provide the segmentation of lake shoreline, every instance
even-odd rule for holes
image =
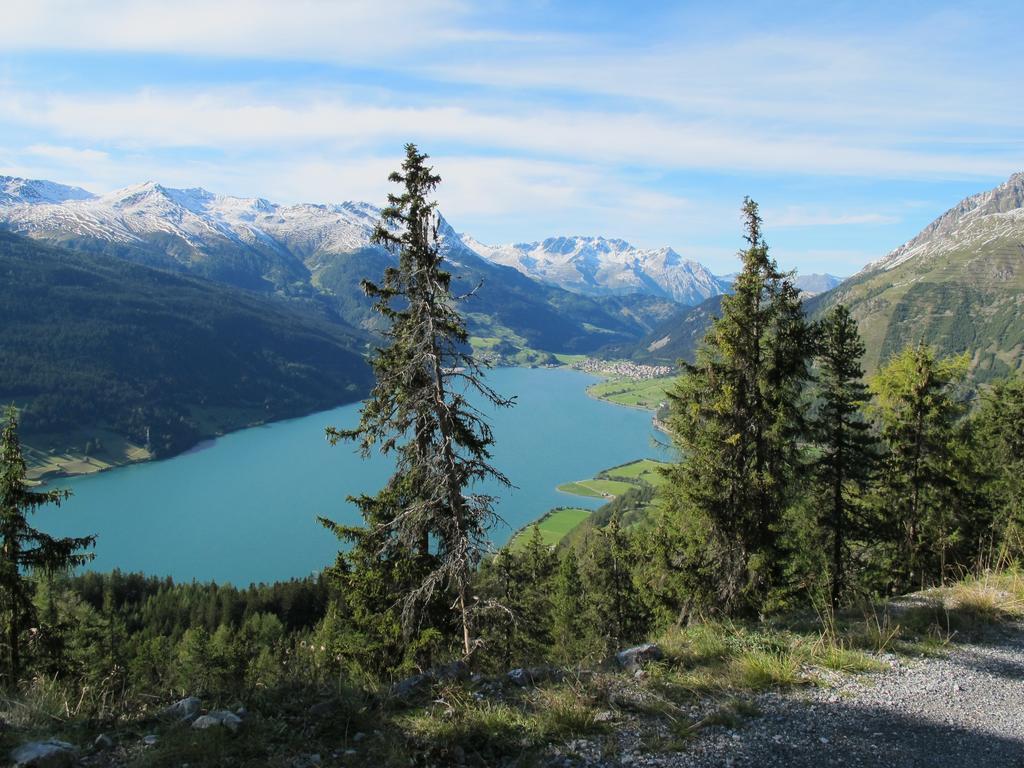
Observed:
[[[351,429],[359,422],[359,401],[333,410],[238,431],[202,445],[193,444],[191,453],[125,467],[123,472],[73,477],[52,484],[75,494],[65,510],[44,513],[44,530],[51,535],[99,534],[99,547],[89,570],[151,573],[180,580],[240,584],[282,581],[320,571],[337,557],[339,541],[316,520],[324,516],[345,525],[361,525],[359,509],[348,499],[377,492],[394,472],[390,457],[362,457],[354,445],[331,447],[324,438],[325,425]],[[515,489],[481,486],[477,490],[495,495],[502,523],[489,533],[495,549],[503,548],[515,532],[560,506],[597,508],[603,500],[570,499],[555,488],[569,478],[591,476],[594,472],[653,454],[651,419],[639,411],[584,396],[594,376],[568,368],[537,370],[508,366],[491,372],[488,380],[498,391],[519,397],[516,409],[484,409],[497,435],[495,461],[516,485]]]
[[[145,458],[135,459],[122,458],[97,459],[81,453],[65,452],[59,455],[68,458],[68,463],[89,464],[94,460],[101,462],[101,466],[82,471],[51,470],[36,474],[34,468],[40,466],[29,462],[28,479],[41,487],[58,480],[98,475],[114,470],[137,465],[154,463],[190,454],[213,446],[219,439],[231,434],[248,429],[283,423],[292,420],[304,418],[313,414],[333,410],[365,399],[365,394],[354,398],[342,400],[326,406],[319,406],[290,415],[277,418],[256,420],[227,429],[201,435],[196,442],[180,450],[160,456],[151,455]],[[572,370],[602,379],[599,375],[577,370],[567,364],[560,365],[536,366],[495,365],[492,370],[507,368],[516,368],[526,370]],[[42,453],[40,449],[34,448],[29,439],[23,442],[27,448]],[[622,406],[622,404],[596,397],[592,399]]]
[[[68,459],[69,463],[90,464],[93,460],[101,461],[102,465],[86,471],[51,470],[35,474],[33,467],[39,467],[30,462],[28,467],[27,478],[41,487],[62,479],[89,477],[132,466],[156,463],[200,452],[213,447],[219,439],[238,432],[304,418],[320,412],[325,412],[364,400],[365,394],[355,398],[344,400],[325,407],[319,406],[290,415],[253,421],[223,430],[201,435],[195,442],[180,450],[158,456],[151,454],[145,458],[133,459],[126,458],[120,459],[115,458],[99,460],[84,454],[69,452],[59,454]],[[27,439],[24,443],[28,449],[41,453]]]

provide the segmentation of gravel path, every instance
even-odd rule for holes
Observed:
[[[609,754],[608,744],[589,753],[580,748],[570,765],[627,766],[658,768],[702,768],[711,766],[820,768],[826,766],[891,766],[898,768],[952,766],[967,768],[1024,768],[1024,626],[1010,626],[994,632],[983,642],[956,645],[945,657],[913,659],[888,657],[889,671],[854,678],[837,676],[832,683],[787,694],[769,693],[755,698],[761,713],[734,730],[721,727],[703,729],[680,753],[654,754],[644,748],[651,738],[640,733],[644,729],[621,724],[615,754]]]

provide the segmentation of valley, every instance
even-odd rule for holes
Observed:
[[[186,582],[194,579],[242,585],[301,577],[327,566],[337,551],[337,542],[315,519],[320,514],[355,523],[359,514],[346,497],[368,491],[383,482],[394,465],[386,458],[363,459],[349,446],[330,447],[323,437],[326,425],[353,425],[358,415],[358,403],[229,433],[198,451],[85,476],[59,480],[57,486],[73,491],[65,509],[41,512],[40,523],[52,535],[70,535],[86,528],[97,531],[103,544],[90,568],[169,575]],[[593,377],[567,369],[498,368],[489,372],[488,382],[499,391],[518,394],[517,406],[488,412],[499,440],[495,455],[517,487],[505,490],[487,485],[484,490],[499,495],[502,524],[493,532],[496,545],[504,545],[516,531],[570,498],[554,489],[568,478],[589,476],[601,469],[652,454],[653,433],[649,413],[608,404],[585,395]],[[607,499],[597,495],[589,499],[573,497],[573,507],[599,508]],[[227,552],[220,542],[234,542]],[[280,541],[292,542],[281,550]]]
[[[0,60],[0,716],[0,764],[20,768],[822,768],[1024,768],[1024,112],[1020,92],[1022,3],[676,3],[354,2],[39,0],[5,13]]]

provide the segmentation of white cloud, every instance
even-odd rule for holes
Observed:
[[[389,0],[386,9],[372,0],[291,0],[287,2],[276,0],[112,0],[104,3],[69,0],[35,0],[5,7],[3,49],[159,53],[224,57],[350,61],[377,60],[454,41],[504,39],[503,33],[462,27],[460,20],[469,12],[466,4],[457,0]]]
[[[649,113],[562,109],[523,111],[446,106],[377,106],[322,92],[271,99],[235,89],[208,90],[194,93],[149,89],[126,95],[27,94],[13,90],[3,94],[9,121],[41,128],[72,140],[119,143],[131,147],[206,147],[222,149],[320,143],[342,150],[365,149],[413,138],[429,150],[431,142],[455,142],[467,148],[494,149],[601,164],[636,163],[659,169],[689,168],[909,178],[1001,176],[1020,163],[1022,154],[990,152],[979,156],[964,150],[924,149],[874,142],[856,137],[773,129],[739,130],[725,124],[679,119]]]
[[[790,206],[776,212],[770,208],[763,211],[763,216],[766,226],[777,228],[791,228],[860,225],[873,225],[892,224],[900,221],[899,217],[887,214],[874,212],[860,213],[838,213],[796,206]]]

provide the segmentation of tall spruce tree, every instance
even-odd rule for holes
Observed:
[[[961,524],[970,524],[961,497],[964,453],[958,450],[957,423],[967,407],[957,395],[957,388],[965,379],[968,367],[968,356],[940,359],[935,350],[922,342],[906,348],[888,362],[870,383],[874,398],[873,408],[880,422],[885,456],[878,486],[877,501],[882,516],[891,525],[890,538],[894,545],[893,589],[917,588],[932,578],[943,578],[953,564],[949,554],[962,535]]]
[[[866,350],[855,323],[846,307],[840,303],[818,324],[818,410],[810,422],[810,432],[819,454],[813,462],[812,471],[817,485],[814,503],[818,516],[818,528],[825,533],[825,544],[829,553],[829,595],[833,607],[838,607],[847,586],[846,576],[849,542],[852,536],[871,536],[865,528],[861,502],[872,474],[876,450],[876,440],[863,412],[868,396],[861,360]]]
[[[386,345],[378,349],[371,362],[377,383],[362,408],[359,425],[351,430],[328,428],[330,442],[355,441],[365,456],[376,450],[396,457],[396,471],[378,495],[353,499],[364,515],[365,529],[322,522],[355,546],[351,556],[342,555],[348,566],[339,569],[345,584],[361,591],[368,581],[379,611],[395,596],[402,603],[401,619],[406,631],[431,621],[423,609],[443,601],[454,608],[463,654],[470,656],[476,644],[471,587],[473,573],[487,544],[487,534],[495,520],[492,497],[471,491],[474,484],[489,479],[508,485],[508,480],[490,463],[491,429],[480,411],[467,399],[471,393],[496,406],[512,405],[484,383],[481,368],[469,351],[468,335],[451,289],[451,275],[442,269],[436,202],[429,199],[440,180],[416,146],[408,143],[403,167],[388,178],[402,187],[401,194],[390,194],[373,239],[397,256],[398,266],[388,268],[380,285],[364,280],[362,289],[375,300],[374,308],[387,323]]]
[[[20,445],[17,413],[12,405],[5,411],[5,421],[0,442],[0,609],[3,617],[7,650],[5,683],[9,689],[16,685],[22,672],[22,634],[36,623],[37,613],[33,599],[34,584],[30,577],[31,573],[50,574],[79,566],[89,561],[93,555],[81,551],[95,544],[95,536],[60,538],[53,537],[34,528],[28,522],[27,515],[46,505],[60,505],[71,493],[62,490],[32,491],[27,481],[27,468]]]
[[[747,197],[743,209],[746,249],[739,254],[743,267],[734,284],[734,293],[722,300],[722,314],[708,330],[693,365],[684,364],[684,372],[670,396],[669,429],[683,459],[668,470],[664,513],[675,530],[676,545],[669,560],[680,581],[671,592],[681,596],[680,617],[713,610],[733,614],[762,610],[777,584],[781,572],[780,523],[791,496],[800,461],[798,442],[805,428],[801,408],[801,392],[808,375],[811,338],[797,291],[789,276],[779,271],[764,242],[757,205]]]
[[[635,549],[628,533],[622,529],[617,511],[606,526],[594,531],[587,537],[581,571],[588,584],[588,598],[606,653],[616,652],[626,644],[641,639],[647,624],[647,617],[634,582],[634,571],[636,567]]]
[[[988,543],[995,559],[1012,559],[1024,555],[1024,373],[1019,372],[1010,378],[995,382],[990,389],[982,394],[982,403],[975,418],[979,449],[986,467],[988,492],[994,512]]]
[[[574,547],[569,547],[559,562],[553,590],[551,623],[552,627],[551,657],[558,663],[580,663],[589,650],[593,650],[590,646],[589,640],[594,634],[594,622],[588,621],[586,591],[579,572],[579,566]]]

